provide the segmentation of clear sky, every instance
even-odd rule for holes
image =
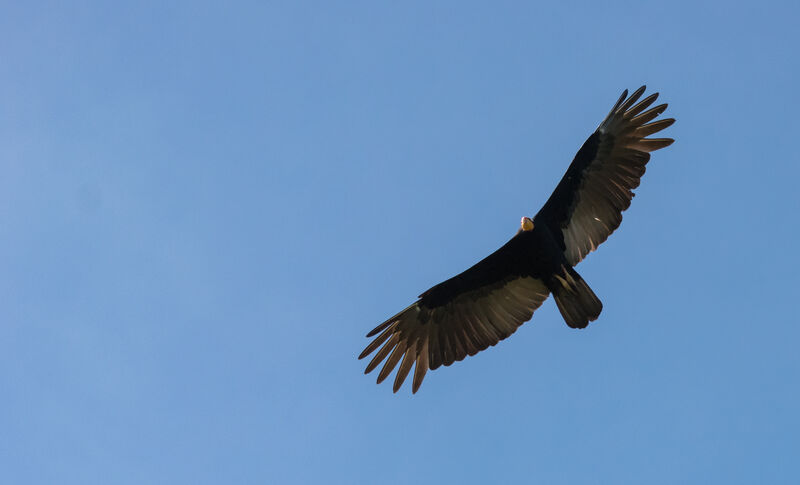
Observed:
[[[800,321],[798,317],[800,209],[798,10],[796,2],[627,2],[612,6],[590,2],[173,2],[3,2],[0,10],[0,482],[9,484],[630,483],[800,483]],[[364,334],[431,286],[476,263],[514,234],[521,216],[535,214],[584,142],[623,90],[644,84],[661,93],[677,123],[664,133],[677,143],[655,154],[621,229],[577,268],[605,304],[601,318],[584,331],[566,327],[551,298],[512,338],[456,365],[431,372],[417,395],[363,375]]]

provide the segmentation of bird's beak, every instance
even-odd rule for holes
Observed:
[[[523,217],[521,220],[521,231],[529,231],[533,230],[534,226],[533,220],[528,217]]]

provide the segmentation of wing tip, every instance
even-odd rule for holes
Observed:
[[[609,114],[613,114],[625,100],[628,96],[628,90],[624,89],[617,101],[612,108]]]
[[[663,129],[667,128],[671,126],[675,123],[676,119],[674,118],[666,118],[661,120],[661,122],[663,126],[661,129]]]
[[[669,146],[673,144],[676,140],[672,138],[660,138],[658,139],[652,139],[650,140],[662,142],[663,144],[664,145],[659,148],[664,148]]]

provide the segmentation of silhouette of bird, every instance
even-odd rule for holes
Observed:
[[[618,228],[622,220],[622,212],[628,208],[653,151],[669,146],[675,140],[668,138],[646,138],[674,124],[673,118],[653,121],[667,109],[667,103],[650,108],[657,98],[658,92],[639,100],[645,91],[644,85],[630,95],[626,89],[595,132],[585,141],[552,194],[534,218],[523,217],[518,231],[506,244],[467,270],[423,292],[417,301],[373,329],[366,336],[374,338],[360,355],[359,360],[378,350],[364,372],[369,373],[385,360],[377,379],[380,384],[400,364],[392,389],[397,392],[415,364],[412,392],[417,392],[427,372],[454,363],[496,344],[516,331],[552,293],[559,311],[570,328],[584,328],[601,314],[602,303],[574,268],[589,252],[593,251]]]

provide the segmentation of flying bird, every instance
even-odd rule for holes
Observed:
[[[639,101],[646,88],[642,86],[630,95],[624,91],[607,116],[580,149],[551,196],[533,218],[523,217],[517,233],[503,246],[467,270],[423,292],[416,302],[379,325],[366,335],[374,338],[360,355],[360,360],[378,350],[364,371],[368,374],[386,360],[376,379],[381,384],[399,363],[393,387],[396,393],[415,364],[412,392],[417,392],[428,370],[450,365],[498,343],[515,332],[552,293],[556,304],[567,325],[572,328],[584,328],[601,314],[602,302],[573,267],[593,251],[618,228],[622,220],[622,214],[630,205],[652,151],[669,146],[675,140],[668,138],[646,138],[674,124],[673,118],[654,120],[668,108],[666,103],[651,108],[659,93],[652,94]]]

